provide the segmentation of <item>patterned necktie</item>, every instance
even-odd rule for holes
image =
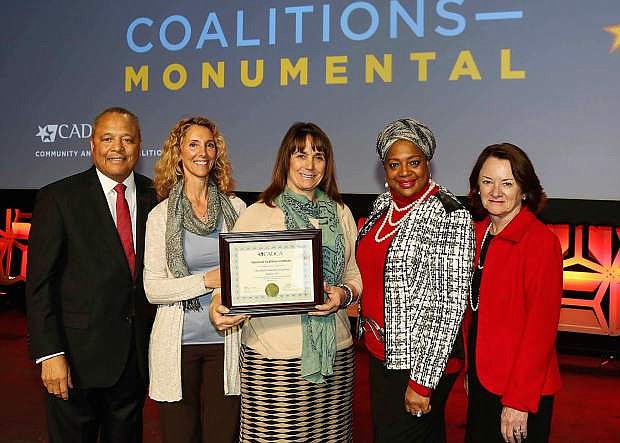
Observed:
[[[125,197],[126,186],[120,182],[114,188],[117,194],[116,207],[116,218],[117,230],[126,256],[132,277],[135,278],[135,252],[133,244],[132,226],[130,213],[128,203]]]

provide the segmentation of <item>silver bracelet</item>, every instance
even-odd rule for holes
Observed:
[[[338,284],[337,287],[339,287],[345,291],[346,297],[344,302],[341,306],[345,308],[353,304],[354,300],[353,290],[348,285],[344,284]]]

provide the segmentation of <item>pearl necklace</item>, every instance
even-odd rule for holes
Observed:
[[[483,247],[488,236],[489,235],[492,224],[490,223],[486,230],[482,240],[481,247],[481,251]],[[480,265],[480,256],[478,261],[477,268],[481,270],[484,268],[484,265]]]
[[[397,206],[393,199],[392,199],[387,213],[379,228],[376,232],[374,238],[376,243],[380,243],[394,234],[402,223],[413,210],[423,202],[434,189],[436,185],[432,180],[429,180],[429,187],[427,190],[422,196],[411,203],[401,208]],[[392,221],[393,211],[402,212],[407,211],[398,221],[394,222]],[[379,236],[385,227],[387,222],[394,229],[383,236]]]
[[[473,297],[471,292],[471,288],[470,287],[469,303],[471,308],[474,312],[478,310],[480,301],[479,296],[476,304],[474,307],[473,301]],[[492,224],[490,223],[485,232],[481,245],[481,253],[483,248],[490,231]],[[479,255],[479,260],[477,265],[476,265],[479,270],[483,270],[485,264],[481,265],[480,264],[480,257]]]

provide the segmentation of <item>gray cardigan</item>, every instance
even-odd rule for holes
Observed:
[[[144,267],[144,286],[146,295],[150,303],[157,305],[157,311],[150,338],[149,355],[149,373],[150,377],[149,396],[156,401],[178,401],[182,399],[181,378],[181,341],[183,325],[183,310],[182,301],[194,298],[205,293],[204,278],[199,274],[179,278],[175,278],[167,267],[165,235],[167,216],[168,198],[158,204],[149,214],[146,229]],[[247,207],[242,200],[232,196],[231,202],[235,210],[240,213]],[[226,232],[227,228],[223,223],[222,232]],[[236,328],[232,333],[240,334]]]

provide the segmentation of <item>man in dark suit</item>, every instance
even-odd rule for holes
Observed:
[[[50,441],[55,442],[120,442],[142,442],[142,413],[148,377],[147,351],[153,311],[144,294],[142,279],[145,225],[148,213],[155,203],[151,180],[133,172],[139,156],[141,136],[137,116],[122,108],[108,108],[95,118],[90,145],[94,166],[86,171],[45,186],[37,195],[30,234],[26,292],[30,354],[41,366],[41,377],[47,392],[47,413]]]

